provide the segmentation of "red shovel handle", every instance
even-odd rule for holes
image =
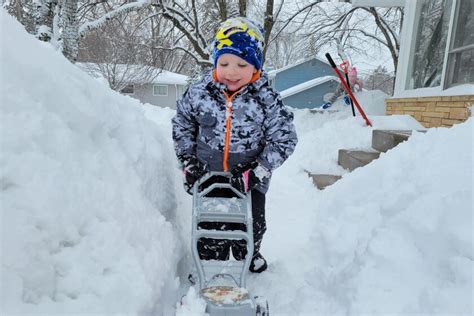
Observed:
[[[339,79],[347,93],[354,102],[359,112],[365,121],[368,126],[372,126],[371,122],[369,120],[365,114],[351,90],[342,76],[340,72],[329,53],[326,53],[325,55]]]

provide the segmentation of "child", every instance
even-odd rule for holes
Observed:
[[[224,171],[232,173],[231,185],[244,192],[251,191],[253,220],[254,248],[250,271],[259,273],[267,269],[267,264],[260,252],[261,241],[266,230],[265,213],[265,194],[268,189],[272,171],[283,163],[292,153],[298,140],[293,123],[293,115],[284,105],[279,94],[272,89],[265,73],[262,72],[263,30],[248,19],[240,17],[226,20],[218,30],[213,43],[214,69],[202,78],[198,83],[191,85],[177,104],[177,112],[172,120],[175,151],[182,165],[185,176],[185,186],[189,194],[195,182],[208,171]],[[230,247],[236,260],[244,260],[247,250],[243,241],[216,240],[203,238],[198,243],[198,250],[202,260],[228,260]],[[205,223],[201,227],[205,229],[229,230],[242,229],[241,224],[221,223]]]

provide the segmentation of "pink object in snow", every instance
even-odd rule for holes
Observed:
[[[350,84],[353,85],[357,80],[357,71],[356,67],[352,67],[351,70],[350,70],[348,75]]]

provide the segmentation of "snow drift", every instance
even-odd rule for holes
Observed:
[[[345,176],[343,180],[328,188],[315,207],[318,213],[312,241],[315,246],[314,257],[315,263],[311,280],[326,285],[337,293],[335,297],[352,314],[435,314],[468,315],[472,308],[473,297],[472,286],[473,250],[472,245],[472,174],[472,118],[469,122],[446,129],[432,129],[425,134],[415,133],[408,142],[401,144],[372,163]]]
[[[51,314],[94,313],[102,314],[152,312],[169,314],[177,287],[176,268],[181,249],[178,235],[170,222],[176,210],[175,172],[170,166],[176,165],[168,135],[155,124],[146,119],[138,102],[105,88],[66,60],[56,51],[27,34],[16,21],[0,9],[1,25],[1,124],[0,193],[2,218],[1,233],[2,261],[1,304],[4,313],[34,314],[41,313]],[[169,117],[167,110],[161,110],[164,116]]]
[[[361,117],[352,118],[350,112],[314,114],[302,110],[296,112],[296,123],[299,141],[296,151],[281,169],[276,171],[267,199],[267,216],[268,230],[263,242],[262,251],[270,263],[268,272],[250,279],[252,292],[266,294],[273,314],[278,315],[397,315],[418,314],[471,315],[473,310],[472,274],[473,270],[473,177],[473,120],[450,128],[431,129],[426,133],[415,133],[409,140],[392,149],[370,164],[349,173],[337,165],[337,148],[369,149],[372,129],[365,126]],[[420,124],[405,116],[391,117],[369,116],[376,129],[420,129]],[[322,191],[316,191],[305,172],[341,174],[344,178]]]

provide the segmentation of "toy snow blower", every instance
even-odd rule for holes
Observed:
[[[224,172],[210,172],[202,177],[193,187],[192,244],[192,256],[197,271],[199,291],[200,295],[207,303],[206,312],[213,316],[219,316],[224,315],[228,316],[269,315],[268,303],[263,297],[252,296],[246,288],[246,279],[254,250],[252,209],[250,192],[245,194],[232,187],[230,183],[231,174]],[[212,260],[204,260],[200,258],[198,250],[198,241],[202,238],[208,238],[216,240],[242,240],[246,242],[247,254],[245,260],[236,260],[231,257],[228,261]],[[207,222],[239,223],[245,225],[247,231],[239,230],[230,230],[224,231],[202,229],[199,224]]]

